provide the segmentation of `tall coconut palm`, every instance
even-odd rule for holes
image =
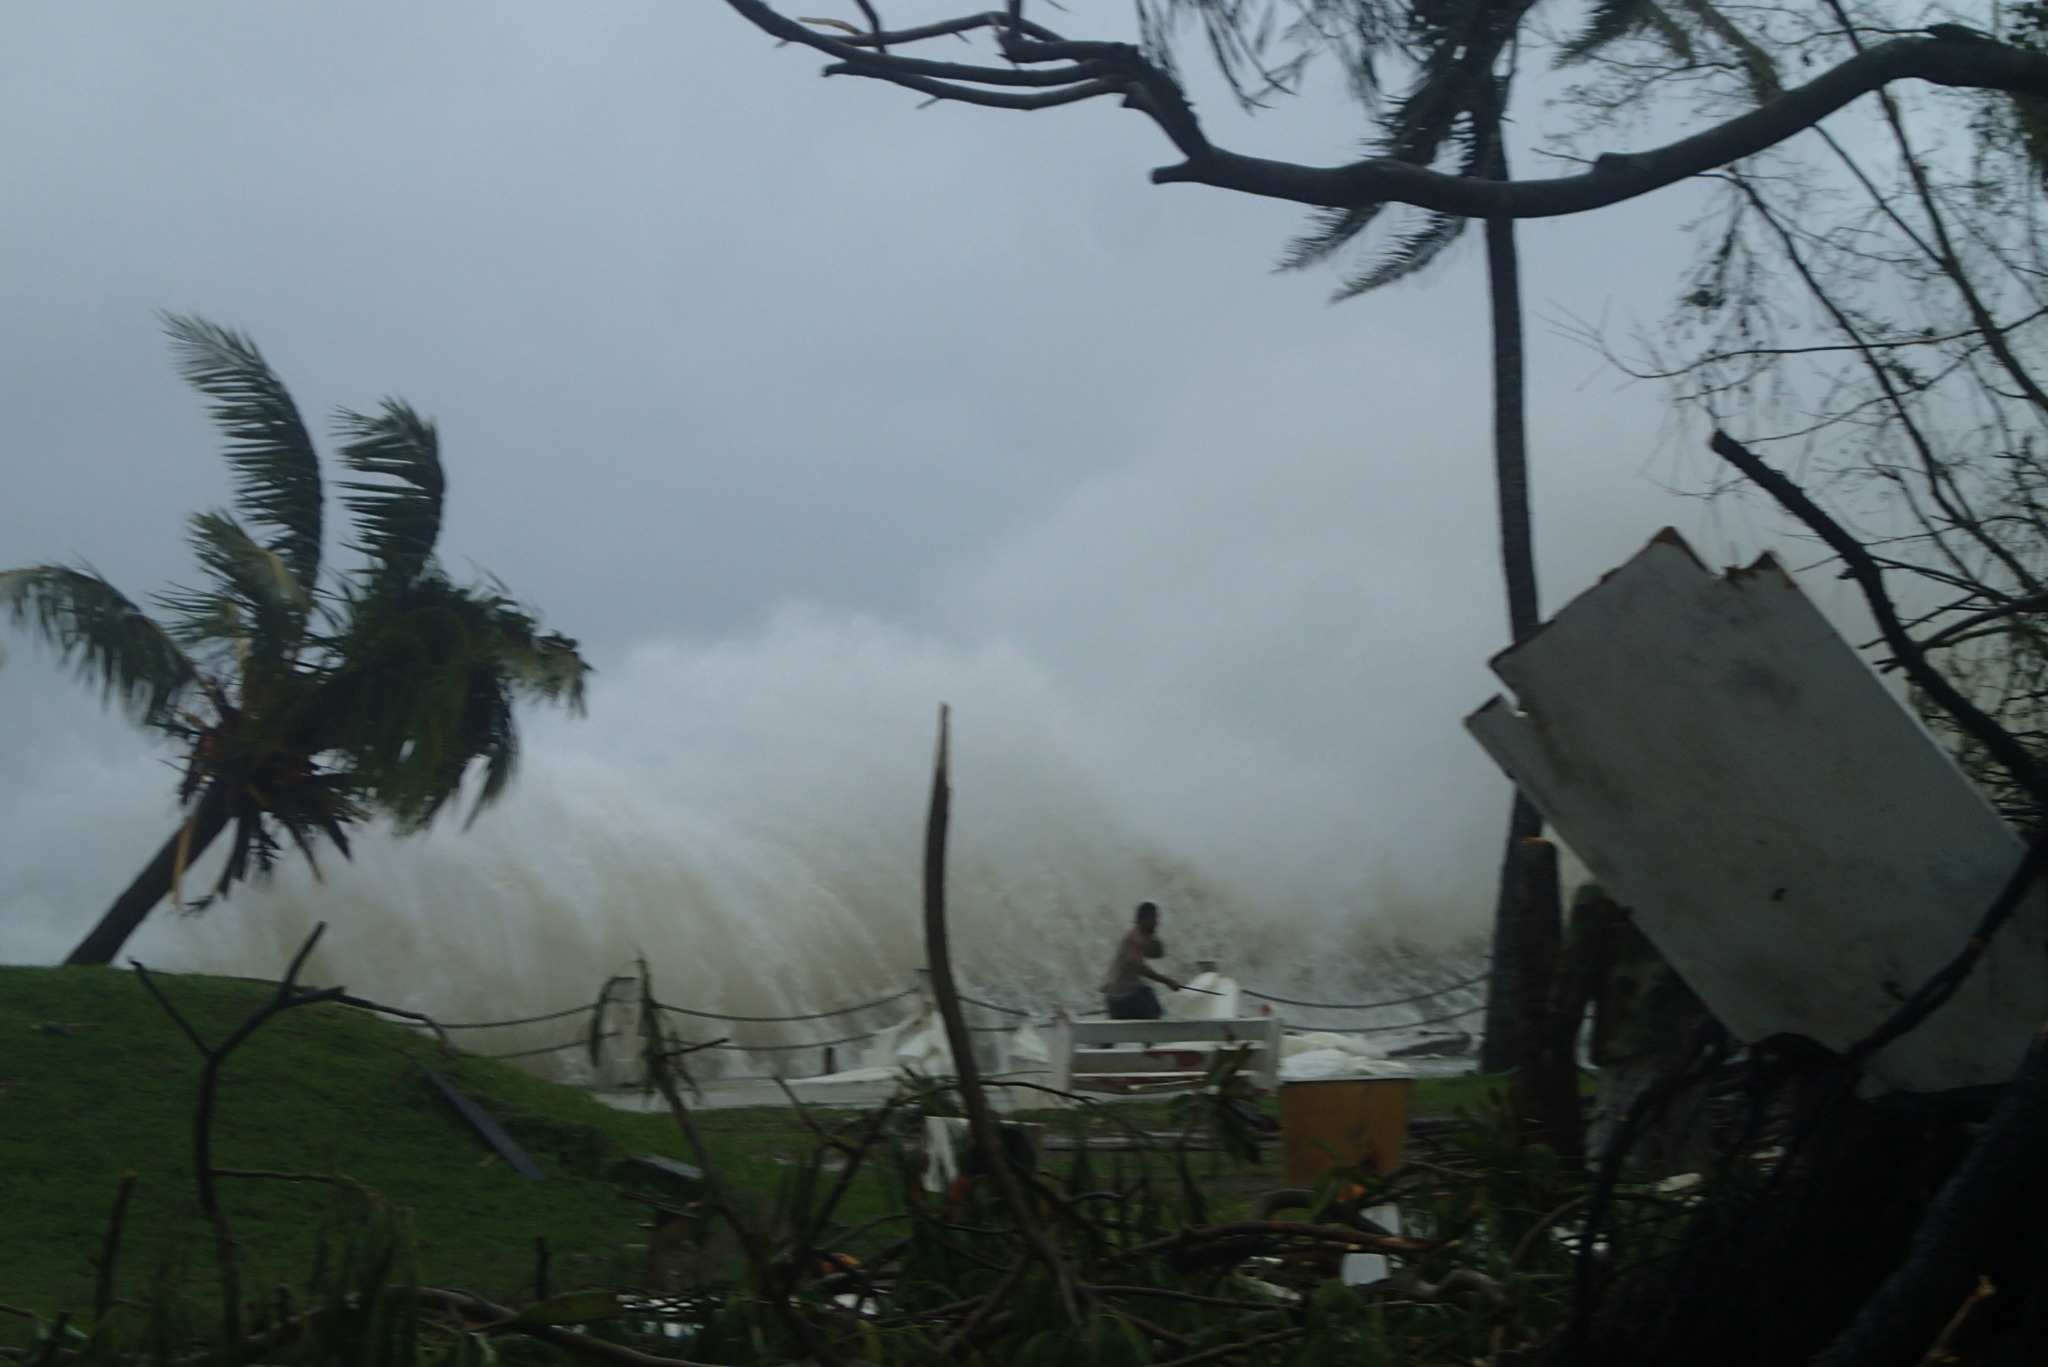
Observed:
[[[194,317],[164,317],[182,376],[210,400],[233,479],[233,508],[194,515],[189,531],[201,582],[158,596],[162,618],[153,618],[91,569],[45,564],[0,572],[0,606],[148,728],[173,738],[184,751],[178,798],[185,817],[66,961],[106,964],[166,895],[181,901],[183,870],[219,837],[230,832],[228,855],[202,904],[274,864],[288,841],[319,874],[316,848],[323,839],[347,857],[351,830],[380,813],[406,834],[427,827],[476,769],[481,775],[469,820],[506,790],[519,756],[513,702],[523,695],[582,711],[587,667],[573,639],[546,631],[497,584],[457,585],[434,559],[446,491],[435,426],[395,398],[368,414],[341,409],[334,417],[341,466],[356,477],[341,482],[359,564],[323,577],[325,496],[317,452],[291,396],[248,337]]]
[[[1414,73],[1408,89],[1381,112],[1374,153],[1429,166],[1450,157],[1463,175],[1505,180],[1509,174],[1503,131],[1514,43],[1532,0],[1409,0],[1399,30]],[[1524,360],[1518,254],[1513,220],[1499,217],[1484,224],[1492,341],[1493,432],[1499,539],[1510,639],[1519,643],[1540,624],[1526,443]],[[1515,978],[1522,970],[1515,863],[1516,844],[1543,832],[1542,816],[1519,790],[1513,796],[1496,897],[1492,963],[1481,1066],[1497,1072],[1518,1062]],[[1338,297],[1352,297],[1405,279],[1427,268],[1463,233],[1466,219],[1442,213],[1412,210],[1415,219],[1400,229],[1366,266],[1349,277]],[[1315,230],[1297,241],[1284,263],[1297,269],[1328,260],[1375,227],[1387,205],[1323,213]]]
[[[1535,0],[1292,0],[1297,57],[1275,74],[1285,80],[1309,49],[1330,49],[1349,69],[1354,91],[1378,107],[1369,154],[1431,167],[1448,161],[1462,175],[1506,180],[1509,169],[1503,135],[1517,37]],[[1513,220],[1501,218],[1485,223],[1492,340],[1494,458],[1499,538],[1510,638],[1523,641],[1540,625],[1526,443],[1522,319],[1517,246]],[[1336,297],[1351,298],[1410,278],[1428,268],[1465,232],[1464,217],[1374,203],[1363,208],[1322,211],[1282,259],[1290,270],[1320,266],[1370,243],[1365,263],[1349,272]],[[1516,1062],[1515,976],[1520,970],[1514,858],[1518,841],[1542,834],[1541,815],[1519,791],[1512,801],[1495,907],[1494,948],[1482,1066],[1501,1071]],[[1252,32],[1269,33],[1277,6],[1248,7],[1239,0],[1140,0],[1148,35],[1157,47],[1178,11],[1194,12],[1236,89],[1249,90],[1262,45]],[[1378,65],[1397,54],[1406,70],[1406,87],[1391,99],[1379,88]],[[1612,5],[1647,5],[1651,0],[1605,0]]]

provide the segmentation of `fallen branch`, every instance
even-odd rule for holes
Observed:
[[[716,1366],[684,1358],[649,1354],[624,1345],[604,1341],[560,1326],[516,1322],[518,1311],[469,1293],[435,1288],[420,1288],[416,1294],[421,1304],[479,1321],[488,1329],[530,1337],[579,1356],[624,1367],[712,1367]]]
[[[2031,754],[2007,731],[1969,700],[1945,676],[1928,664],[1923,650],[1909,635],[1883,582],[1883,573],[1865,547],[1792,481],[1726,433],[1717,431],[1709,442],[1712,450],[1730,463],[1824,541],[1840,557],[1849,576],[1857,583],[1888,648],[1909,678],[2006,769],[2016,783],[2048,805],[2048,782]]]

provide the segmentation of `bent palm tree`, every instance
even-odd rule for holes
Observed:
[[[434,558],[446,492],[435,427],[402,402],[387,398],[375,414],[338,411],[339,463],[357,477],[342,482],[362,564],[322,582],[324,492],[317,454],[292,398],[248,337],[192,317],[165,317],[183,378],[210,398],[234,480],[234,510],[196,514],[189,531],[204,583],[159,596],[165,619],[156,621],[92,570],[47,564],[0,572],[0,605],[148,727],[175,738],[185,750],[178,795],[186,817],[66,961],[107,964],[166,894],[180,901],[183,870],[222,833],[232,831],[228,856],[204,904],[254,873],[270,871],[288,839],[319,875],[315,846],[323,836],[347,857],[350,828],[380,813],[405,833],[421,830],[455,797],[474,766],[483,773],[469,820],[505,791],[519,755],[513,703],[520,695],[564,704],[580,714],[588,668],[573,639],[547,632],[497,585],[467,586],[451,582]]]

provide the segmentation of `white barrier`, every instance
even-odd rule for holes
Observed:
[[[1200,1020],[1073,1020],[1061,1015],[1052,1026],[1053,1086],[1060,1091],[1074,1091],[1076,1077],[1099,1079],[1145,1076],[1165,1080],[1200,1075],[1206,1068],[1187,1068],[1185,1058],[1174,1056],[1210,1050],[1175,1050],[1173,1045],[1219,1045],[1249,1048],[1248,1071],[1257,1086],[1268,1090],[1277,1086],[1282,1049],[1282,1021],[1278,1016]],[[1101,1045],[1141,1045],[1143,1050],[1101,1049]]]

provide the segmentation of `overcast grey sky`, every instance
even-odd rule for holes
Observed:
[[[1331,308],[1332,274],[1273,275],[1298,210],[1144,178],[1170,155],[1147,123],[1104,103],[1028,116],[917,103],[904,91],[819,76],[709,0],[70,4],[12,4],[0,66],[0,256],[3,564],[86,559],[138,597],[186,569],[182,518],[226,499],[226,479],[199,401],[175,380],[152,311],[189,310],[252,332],[312,416],[398,392],[440,420],[451,488],[445,559],[494,571],[587,647],[599,670],[587,723],[539,722],[521,793],[466,843],[442,834],[316,897],[298,876],[196,924],[167,919],[143,941],[168,960],[234,962],[237,933],[279,902],[399,901],[404,868],[441,868],[439,894],[510,850],[561,872],[628,827],[671,847],[630,900],[661,903],[691,867],[741,868],[771,841],[790,877],[719,895],[722,917],[775,921],[798,883],[851,938],[904,888],[854,895],[824,850],[859,847],[908,878],[934,704],[953,702],[961,731],[962,857],[986,875],[985,904],[1032,917],[1047,868],[1081,921],[1173,875],[1215,889],[1210,938],[1234,917],[1404,915],[1473,925],[1489,879],[1507,789],[1457,723],[1493,690],[1483,659],[1505,643],[1492,497],[1484,272],[1476,236],[1423,281]],[[1672,522],[1719,562],[1754,552],[1742,517],[1660,491],[1705,463],[1660,445],[1660,395],[1617,379],[1545,323],[1564,314],[1654,322],[1673,290],[1693,201],[1683,189],[1592,218],[1523,227],[1537,527],[1545,604],[1555,606]],[[37,648],[10,632],[0,689],[0,958],[50,958],[65,949],[169,829],[169,774]],[[1362,115],[1333,90],[1246,120],[1208,99],[1216,131],[1244,150],[1336,161],[1357,147]],[[555,904],[513,907],[501,891],[486,900],[505,937]],[[418,905],[357,924],[391,938]],[[610,893],[558,892],[584,918]],[[937,16],[944,6],[901,3],[899,23]]]

